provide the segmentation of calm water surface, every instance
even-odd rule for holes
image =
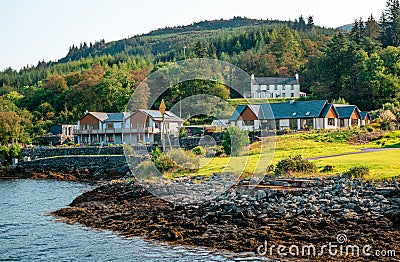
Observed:
[[[77,225],[69,225],[57,221],[54,217],[47,215],[52,211],[64,207],[80,194],[91,189],[93,187],[84,183],[44,180],[18,180],[9,179],[0,181],[0,261],[89,261],[225,261],[254,260],[250,258],[246,259],[235,257],[229,254],[218,254],[202,249],[190,249],[183,247],[173,247],[145,241],[139,238],[125,238],[108,231],[96,231]]]

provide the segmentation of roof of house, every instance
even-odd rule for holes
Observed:
[[[294,77],[254,77],[254,79],[252,79],[252,84],[255,85],[299,85],[299,80]]]
[[[321,117],[325,118],[328,114],[331,108],[334,110],[337,115],[338,115],[338,113],[336,109],[333,105],[334,104],[329,104],[327,103],[324,108],[320,115],[320,117]]]
[[[229,124],[229,119],[216,119],[212,121],[211,126],[228,126]]]
[[[361,119],[366,119],[367,115],[368,115],[370,114],[366,111],[361,111],[360,113]]]
[[[328,113],[331,106],[326,100],[314,100],[312,101],[297,101],[265,104],[253,105],[238,105],[235,111],[231,116],[230,121],[234,121],[237,120],[244,110],[245,108],[249,108],[255,113],[259,120],[268,119],[275,119],[308,118],[315,118],[322,117]]]
[[[344,118],[346,119],[351,118],[351,117],[353,113],[355,109],[356,110],[359,112],[360,112],[357,106],[353,105],[335,104],[334,105],[338,114],[338,118]]]
[[[159,110],[149,110],[139,109],[138,111],[142,112],[152,118],[157,121],[162,121],[162,116]],[[169,111],[165,111],[164,117],[164,121],[173,122],[184,122],[184,120]],[[131,115],[136,113],[137,111],[131,114]]]
[[[297,101],[293,102],[275,103],[270,104],[275,119],[279,119],[302,118],[316,118],[320,116],[327,102],[326,100],[315,100],[311,101]],[[264,116],[263,119],[269,119]]]
[[[242,113],[247,106],[248,105],[238,105],[232,115],[229,119],[231,121],[236,121]]]
[[[96,112],[88,112],[84,115],[90,114],[98,119],[102,122],[122,122],[126,116],[128,116],[129,113],[126,112],[122,113],[114,113]]]

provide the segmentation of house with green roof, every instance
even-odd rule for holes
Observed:
[[[368,112],[366,111],[362,111],[360,112],[361,120],[361,125],[366,125],[370,124],[371,117],[370,116]]]
[[[288,102],[263,104],[238,105],[230,119],[231,125],[235,125],[244,130],[282,130],[288,128],[293,130],[314,129],[336,129],[342,127],[347,127],[355,124],[360,126],[361,122],[355,121],[361,119],[357,106],[352,106],[353,110],[350,108],[338,106],[329,103],[325,100],[299,101],[292,100]],[[340,107],[340,112],[336,109]],[[341,125],[341,120],[343,120],[343,125]]]
[[[360,126],[362,118],[360,113],[361,113],[357,106],[353,105],[335,104],[334,105],[338,113],[339,123],[339,127],[342,128],[347,128],[351,126],[357,125]]]

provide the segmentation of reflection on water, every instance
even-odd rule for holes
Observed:
[[[206,250],[163,245],[145,241],[139,238],[125,238],[108,231],[96,231],[77,225],[70,225],[60,222],[56,222],[54,217],[47,215],[52,211],[63,207],[70,203],[74,198],[82,193],[91,189],[90,185],[74,182],[42,180],[0,180],[0,261],[29,261],[33,260],[68,261],[203,261],[222,261],[243,260],[239,258],[234,258],[228,254],[216,254]]]

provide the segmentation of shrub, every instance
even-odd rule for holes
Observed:
[[[19,158],[21,151],[21,146],[20,148],[19,144],[13,144],[9,149],[9,153],[11,157],[15,158]]]
[[[194,155],[194,154],[189,151],[184,151],[180,149],[170,149],[167,153],[168,156],[176,165],[183,166],[188,163],[192,163],[195,168],[197,168],[198,167],[200,163],[200,159]]]
[[[152,161],[143,161],[134,167],[134,173],[136,178],[139,179],[143,179],[145,180],[150,179],[154,176],[158,175],[159,174],[157,169],[154,164],[150,162]]]
[[[368,132],[371,132],[375,131],[374,127],[370,125],[366,126],[365,127]]]
[[[332,165],[326,165],[322,168],[321,172],[327,173],[325,172],[332,172],[334,170],[334,166]]]
[[[8,147],[6,146],[0,145],[0,159],[4,159],[10,156]]]
[[[383,121],[380,125],[380,129],[383,130],[394,130],[395,128],[395,127],[392,121]]]
[[[174,167],[174,164],[170,158],[157,147],[156,149],[151,151],[151,160],[152,160],[154,164],[160,172],[168,171]]]
[[[187,162],[183,164],[183,167],[186,169],[191,170],[195,170],[197,168],[194,163],[190,162]]]
[[[283,175],[285,175],[295,173],[311,173],[315,172],[316,168],[315,164],[305,159],[304,159],[300,156],[290,156],[286,158],[279,161],[276,166],[274,172],[274,174],[278,176]]]
[[[343,176],[350,178],[364,178],[368,176],[369,174],[369,168],[365,166],[353,166],[355,167],[351,167],[348,171],[343,174]]]
[[[248,135],[246,131],[241,131],[238,127],[234,126],[230,126],[224,136],[223,140],[222,145],[226,154],[228,155],[239,156],[241,150],[244,146],[249,144],[250,141]]]
[[[273,164],[269,164],[271,165],[267,166],[266,171],[266,173],[273,173],[274,172],[275,166]]]
[[[215,156],[220,157],[224,156],[222,155],[226,156],[224,149],[224,147],[222,146],[217,146],[215,154]]]
[[[192,149],[192,152],[196,155],[201,155],[205,156],[206,154],[206,149],[201,146],[196,146],[196,147]]]

